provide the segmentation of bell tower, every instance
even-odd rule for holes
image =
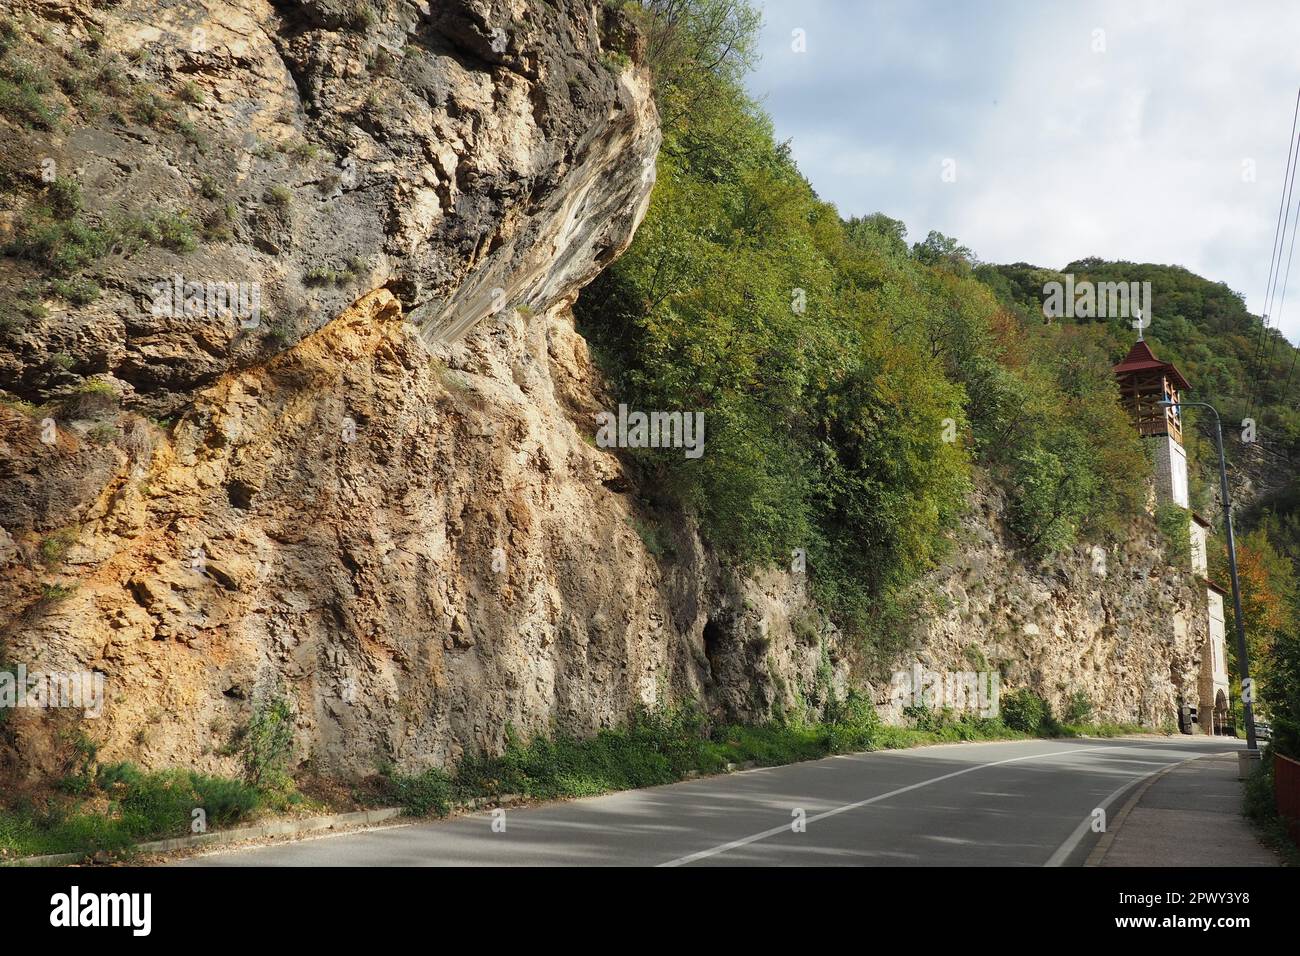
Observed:
[[[1123,361],[1114,367],[1121,391],[1121,400],[1141,435],[1152,440],[1155,445],[1158,500],[1163,503],[1172,501],[1185,509],[1189,507],[1186,455],[1183,445],[1181,416],[1177,406],[1161,406],[1160,401],[1178,402],[1181,391],[1189,388],[1188,383],[1173,364],[1160,361],[1145,341],[1139,338]]]
[[[1209,521],[1190,511],[1187,464],[1180,411],[1177,404],[1164,405],[1160,402],[1179,403],[1181,392],[1190,387],[1175,365],[1159,360],[1142,337],[1139,326],[1139,338],[1123,361],[1114,367],[1123,404],[1140,435],[1154,446],[1157,500],[1162,504],[1173,503],[1188,511],[1192,571],[1200,577],[1206,589],[1207,617],[1204,637],[1200,644],[1201,657],[1198,687],[1185,689],[1192,725],[1185,725],[1181,714],[1178,722],[1185,732],[1212,734],[1225,732],[1228,716],[1228,682],[1222,588],[1208,580],[1206,535],[1212,532]]]

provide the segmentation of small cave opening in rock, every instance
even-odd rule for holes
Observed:
[[[709,663],[711,676],[715,678],[719,670],[719,661],[725,636],[721,623],[715,618],[709,618],[705,624],[702,635],[705,655]]]
[[[240,510],[250,510],[255,489],[240,480],[233,480],[227,484],[226,489],[228,500],[231,506]]]

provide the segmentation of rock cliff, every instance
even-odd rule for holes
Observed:
[[[1028,561],[1005,528],[1006,503],[996,488],[985,483],[975,495],[948,557],[926,580],[927,603],[912,639],[918,662],[935,672],[972,671],[998,672],[1004,689],[1030,687],[1050,702],[1057,716],[1066,713],[1071,696],[1082,692],[1094,706],[1093,719],[1165,727],[1173,721],[1183,698],[1194,707],[1199,701],[1198,685],[1206,624],[1205,591],[1190,572],[1169,564],[1160,536],[1149,517],[1133,523],[1130,536],[1111,548],[1082,543],[1044,563]]]
[[[28,6],[26,58],[56,72],[88,56],[121,72],[125,99],[160,98],[166,111],[148,124],[127,103],[91,114],[71,98],[55,131],[22,130],[9,232],[16,234],[50,191],[29,157],[45,157],[80,186],[89,227],[130,215],[218,225],[189,243],[140,242],[107,250],[82,272],[104,291],[79,306],[45,292],[43,263],[4,259],[6,284],[37,288],[44,307],[8,335],[0,385],[31,405],[1,408],[5,658],[37,668],[103,672],[109,697],[103,716],[85,727],[105,757],[233,770],[221,749],[259,696],[284,690],[296,703],[298,758],[322,770],[362,774],[385,762],[415,767],[502,745],[509,725],[526,734],[555,724],[580,733],[625,720],[636,706],[692,697],[733,718],[765,716],[777,685],[827,684],[827,653],[817,626],[788,626],[805,608],[799,581],[741,579],[724,571],[682,521],[644,513],[640,490],[614,454],[592,447],[596,412],[610,406],[567,309],[579,289],[628,243],[648,201],[659,134],[636,31],[602,3],[393,4],[359,20],[338,4],[247,2]],[[46,714],[19,712],[10,726],[9,773],[56,773],[66,737]],[[258,288],[262,315],[209,311],[196,281]],[[178,285],[183,291],[162,315],[154,304]]]
[[[1,280],[9,302],[0,351],[0,644],[6,664],[103,673],[109,695],[102,717],[82,723],[104,758],[234,772],[225,745],[261,695],[284,691],[296,704],[296,759],[321,771],[357,776],[388,762],[411,769],[502,746],[508,729],[589,731],[623,721],[639,706],[696,698],[720,718],[758,720],[791,708],[814,712],[849,680],[846,650],[806,597],[800,574],[739,574],[721,566],[687,520],[651,506],[656,490],[593,441],[596,412],[614,407],[568,312],[581,287],[626,247],[647,206],[659,134],[640,38],[620,11],[584,0],[394,0],[16,1],[19,30],[6,51],[51,80],[39,91],[49,115],[4,116]],[[1054,698],[1082,688],[1109,718],[1166,721],[1179,685],[1194,671],[1194,591],[1160,562],[1156,540],[1145,531],[1098,576],[1088,548],[1033,569],[1005,542],[996,495],[980,497],[952,558],[928,582],[940,594],[914,638],[923,662],[949,670],[999,666],[1009,686],[1031,684]],[[1,772],[10,780],[60,772],[74,715],[20,710],[4,726]]]

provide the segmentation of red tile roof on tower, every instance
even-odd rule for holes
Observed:
[[[1190,389],[1189,385],[1174,365],[1157,359],[1146,342],[1141,340],[1135,343],[1124,360],[1113,368],[1117,375],[1160,369],[1181,389]]]

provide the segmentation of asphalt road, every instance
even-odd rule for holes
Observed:
[[[182,865],[255,866],[617,865],[884,865],[889,866],[1078,865],[1098,839],[1089,826],[1095,807],[1116,813],[1133,784],[1171,764],[1240,746],[1221,738],[1152,738],[1034,741],[950,745],[842,756],[781,767],[759,769],[654,788],[505,811],[505,832],[494,832],[490,811],[449,819],[211,854],[186,860]],[[794,832],[800,810],[807,827]]]

